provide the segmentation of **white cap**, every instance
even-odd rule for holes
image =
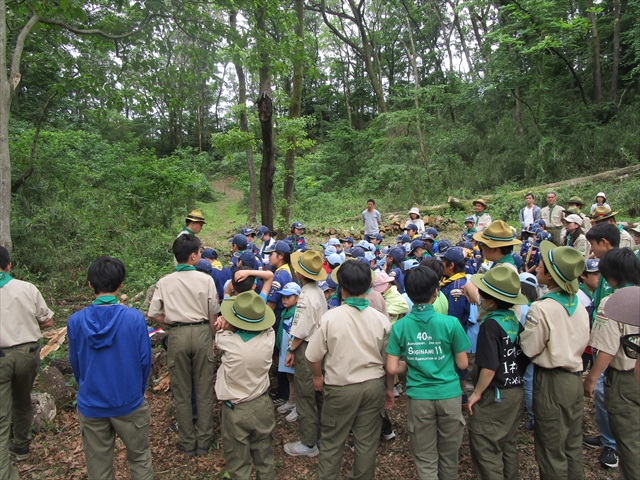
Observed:
[[[579,225],[580,226],[582,226],[583,222],[583,220],[579,215],[575,214],[570,214],[565,217],[564,220],[569,223],[575,223]]]

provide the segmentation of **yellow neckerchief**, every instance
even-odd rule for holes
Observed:
[[[276,272],[280,270],[286,269],[288,273],[292,276],[293,276],[288,264],[283,264],[283,265],[277,268],[276,271]]]
[[[461,272],[453,275],[451,277],[445,278],[440,282],[440,288],[442,288],[446,286],[446,285],[455,281],[462,278],[466,278],[466,277],[465,273]]]
[[[223,267],[220,261],[216,259],[210,261],[212,268],[214,268],[219,271],[221,271]]]

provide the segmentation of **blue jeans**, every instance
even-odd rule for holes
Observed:
[[[532,407],[533,397],[533,386],[534,364],[530,363],[527,367],[526,371],[523,378],[524,380],[525,404],[528,415],[529,421],[532,425],[534,422],[534,416]]]
[[[611,448],[615,450],[616,448],[616,443],[610,428],[608,413],[604,405],[604,378],[606,371],[606,369],[597,379],[594,392],[595,414],[595,418],[598,429],[601,436],[602,446]]]

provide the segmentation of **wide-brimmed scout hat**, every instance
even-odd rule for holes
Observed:
[[[508,246],[518,245],[522,243],[521,240],[514,238],[512,229],[507,223],[501,220],[497,220],[489,225],[484,231],[475,233],[472,237],[477,241],[483,243],[490,248],[498,248]]]
[[[557,248],[552,242],[544,240],[540,243],[541,257],[545,265],[545,269],[552,277],[559,287],[568,293],[573,294],[578,292],[579,287],[577,279],[584,270],[586,265],[583,255],[577,250],[571,247],[562,246]]]
[[[193,222],[200,222],[204,224],[206,224],[204,217],[200,209],[194,209],[187,215],[186,220]]]
[[[326,280],[327,274],[323,267],[323,260],[321,254],[314,250],[308,250],[304,252],[295,252],[291,254],[291,264],[295,272],[315,281],[322,280]]]
[[[415,214],[419,216],[420,215],[419,210],[417,207],[414,207],[409,210],[408,215]]]
[[[571,214],[566,216],[563,220],[567,222],[568,223],[574,223],[580,226],[582,226],[583,222],[583,218],[576,214]]]
[[[600,206],[595,209],[590,217],[591,221],[596,223],[607,219],[613,217],[618,214],[618,212],[614,212],[609,208],[604,206]]]
[[[629,231],[634,232],[636,234],[640,234],[640,224],[638,224],[638,225],[634,227],[629,229]]]
[[[584,202],[582,200],[579,196],[573,196],[568,200],[567,204],[574,204],[582,206],[584,206]]]
[[[472,205],[480,204],[484,206],[486,209],[487,205],[485,200],[481,198],[478,198],[472,202]]]
[[[505,266],[498,266],[490,269],[486,274],[476,274],[472,276],[471,281],[480,291],[488,293],[492,297],[511,304],[519,305],[528,303],[527,299],[520,291],[520,278],[513,268]]]
[[[332,271],[328,278],[329,278],[337,285],[339,285],[337,274],[342,265],[349,261],[353,261],[358,260],[357,258],[349,257],[348,257],[342,262],[343,263],[334,269]],[[375,279],[375,274],[372,269],[371,272],[371,277],[372,283]]]
[[[253,290],[250,290],[239,294],[235,297],[223,301],[221,305],[221,312],[225,320],[230,324],[242,330],[253,331],[261,331],[272,327],[275,323],[275,314],[267,305],[263,299]]]
[[[604,315],[609,318],[618,322],[635,326],[640,326],[640,287],[636,286],[632,286],[619,289],[608,297],[608,299],[604,306]]]

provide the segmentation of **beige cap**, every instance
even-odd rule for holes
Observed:
[[[565,221],[569,223],[575,223],[579,225],[580,226],[582,226],[583,222],[583,220],[579,215],[575,214],[570,214],[564,218]]]

